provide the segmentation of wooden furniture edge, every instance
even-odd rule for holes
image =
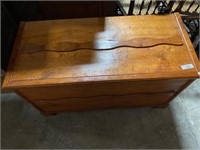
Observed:
[[[200,61],[199,61],[194,49],[193,45],[190,39],[186,30],[180,14],[181,13],[174,13],[175,17],[177,18],[177,22],[180,27],[181,28],[179,28],[182,34],[185,39],[186,40],[187,40],[186,46],[188,47],[188,51],[192,60],[193,60],[196,66],[197,72],[197,73],[200,72]],[[192,58],[191,56],[192,54]],[[192,49],[194,50],[191,50]]]
[[[168,102],[165,104],[163,105],[167,105],[178,95],[191,84],[196,80],[194,79],[192,80],[188,80],[185,84],[180,87],[178,91],[177,90],[173,96],[169,98]]]
[[[161,104],[153,106],[151,107],[156,108],[166,108],[173,99],[177,96],[185,89],[195,81],[195,79],[191,79],[189,80],[183,85],[179,88],[180,89],[176,91],[173,96],[168,99],[166,103]]]
[[[21,35],[22,35],[25,23],[26,22],[20,22],[18,30],[16,35],[14,44],[12,50],[12,51],[8,65],[7,72],[6,70],[5,76],[2,87],[4,90],[4,88],[6,89],[7,85],[8,87],[11,81],[12,74],[14,63],[15,65],[15,60],[17,55],[17,51],[18,51],[21,39]]]
[[[82,80],[83,78],[70,78],[70,82],[69,79],[69,78],[50,79],[40,80],[30,80],[10,82],[5,86],[4,85],[4,89],[14,89],[19,87],[22,88],[40,86],[51,86],[55,84],[55,79],[56,81],[56,85],[60,85],[77,84],[86,84],[101,83],[105,83],[110,82],[108,83],[115,82],[127,82],[140,81],[157,80],[161,80],[180,79],[187,79],[185,78],[195,79],[199,77],[200,76],[196,73],[195,75],[195,72],[188,72],[185,74],[170,73],[150,74],[142,74],[126,75],[120,76],[118,75],[114,76],[110,76],[108,80],[108,76],[104,76],[84,77],[84,83]],[[144,77],[149,77],[147,78]],[[120,78],[121,80],[118,79]],[[175,76],[176,74],[176,78]]]

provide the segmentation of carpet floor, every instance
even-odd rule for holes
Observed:
[[[197,80],[186,89],[170,103],[169,107],[162,109],[143,108],[125,109],[117,109],[97,110],[81,112],[60,113],[58,115],[46,117],[41,115],[37,110],[17,96],[17,95],[9,93],[1,94],[1,148],[8,149],[41,149],[46,148],[50,149],[79,148],[122,148],[143,149],[148,148],[167,149],[172,148],[176,149],[183,148],[189,148],[200,149],[200,80]]]

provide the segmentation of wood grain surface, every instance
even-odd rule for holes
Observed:
[[[177,95],[194,80],[199,77],[198,73],[200,69],[198,60],[191,42],[179,14],[173,14],[161,16],[157,15],[112,17],[98,18],[76,19],[37,21],[21,23],[9,65],[8,71],[6,73],[3,87],[14,90],[44,114],[48,114],[66,111],[72,111],[102,108],[144,106],[165,106]]]
[[[199,62],[195,56],[193,47],[191,47],[191,43],[183,28],[178,14],[173,14],[169,15],[161,16],[156,15],[142,16],[111,17],[101,18],[75,19],[60,20],[40,21],[26,22],[17,40],[18,47],[15,46],[14,50],[17,54],[7,72],[8,80],[5,80],[4,87],[10,88],[25,86],[47,85],[83,82],[96,82],[126,80],[141,80],[163,78],[180,78],[189,77],[194,78],[198,77],[198,71],[197,66]],[[144,48],[140,49],[131,47],[121,47],[108,51],[97,51],[85,49],[84,50],[69,52],[50,53],[45,51],[36,53],[30,53],[34,50],[35,51],[42,50],[36,46],[40,45],[45,48],[43,50],[47,49],[54,50],[61,50],[65,47],[67,42],[76,43],[84,43],[90,41],[94,42],[103,40],[114,41],[129,41],[133,39],[142,39],[147,42],[139,42],[148,45],[146,38],[161,39],[166,39],[170,37],[181,37],[183,44],[179,46],[169,45],[159,45],[152,47]],[[186,64],[191,64],[195,67],[186,70],[182,70],[181,66]],[[31,44],[32,48],[25,46]]]
[[[63,42],[57,43],[56,47],[53,48],[55,49],[49,49],[45,46],[47,45],[38,45],[28,44],[23,47],[22,50],[24,53],[29,54],[41,52],[69,52],[79,50],[94,50],[98,51],[107,50],[111,50],[122,47],[139,48],[146,48],[155,46],[160,45],[165,45],[182,46],[183,44],[182,40],[180,36],[172,36],[174,37],[162,38],[164,39],[154,38],[144,37],[132,39],[127,41],[106,40],[97,40],[83,43],[71,42]],[[28,53],[27,51],[28,48]]]
[[[176,92],[187,83],[187,79],[172,79],[170,80],[165,80],[145,81],[123,82],[114,82],[86,84],[57,85],[44,87],[22,88],[17,90],[17,92],[30,101],[32,105],[37,108],[45,114],[52,114],[57,112],[68,111],[78,111],[90,109],[107,108],[119,107],[148,106],[158,107],[162,106],[166,106]]]
[[[156,104],[166,104],[167,99],[169,99],[174,93],[170,92],[169,93],[155,94],[135,94],[119,96],[110,96],[110,95],[98,97],[75,98],[67,99],[60,99],[52,101],[46,100],[42,100],[34,102],[37,106],[41,108],[44,112],[47,112],[51,114],[66,111],[80,111],[92,109],[113,108],[123,108],[127,107],[146,106],[156,106]]]
[[[172,79],[170,80],[166,80],[146,81],[124,82],[108,82],[104,83],[82,84],[77,84],[61,85],[57,85],[45,87],[20,88],[18,90],[26,94],[27,97],[33,101],[43,100],[47,99],[50,100],[63,99],[74,98],[89,97],[108,96],[106,95],[115,96],[119,96],[135,94],[139,94],[144,93],[142,94],[171,93],[175,92],[188,81],[186,80],[188,79]]]

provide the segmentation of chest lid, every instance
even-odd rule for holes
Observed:
[[[63,20],[35,21],[21,23],[12,54],[4,83],[4,87],[15,87],[45,85],[62,84],[85,82],[123,81],[124,80],[144,80],[155,79],[178,78],[198,78],[199,63],[189,38],[179,14],[173,14],[160,16],[158,15],[134,16],[108,17],[104,18],[69,19]]]

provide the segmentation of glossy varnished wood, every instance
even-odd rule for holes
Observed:
[[[53,101],[49,100],[41,100],[35,101],[33,102],[45,112],[47,112],[51,114],[53,113],[67,111],[79,111],[91,109],[108,108],[123,108],[128,107],[147,106],[158,106],[155,104],[164,105],[165,105],[167,100],[171,97],[172,97],[174,93],[170,92],[169,93],[155,94],[134,94],[119,96],[115,96],[107,95],[109,96],[89,97],[79,98],[75,97],[75,98],[62,99],[58,99]]]
[[[75,98],[94,97],[109,96],[107,95],[116,96],[121,96],[139,94],[155,94],[160,93],[158,94],[167,93],[174,93],[179,90],[180,87],[184,85],[187,81],[186,79],[174,79],[170,80],[164,80],[146,81],[124,82],[108,82],[104,83],[82,84],[78,84],[58,85],[41,87],[23,88],[17,89],[23,93],[25,93],[27,97],[33,101],[44,100],[53,100],[62,99]]]
[[[42,52],[56,52],[54,53],[60,52],[64,53],[65,52],[69,52],[81,50],[89,50],[98,51],[109,50],[113,50],[117,48],[125,47],[134,48],[147,48],[160,45],[165,45],[182,46],[183,44],[183,42],[181,36],[171,36],[173,37],[161,38],[155,38],[145,37],[135,38],[125,41],[111,40],[107,40],[103,39],[92,41],[82,43],[72,42],[58,42],[56,46],[52,49],[48,48],[46,45],[42,45],[28,44],[23,46],[22,50],[23,52],[21,53],[30,54]],[[28,48],[28,52],[27,50]]]
[[[95,108],[147,106],[165,105],[187,85],[192,80],[199,77],[198,73],[199,69],[199,63],[189,38],[185,30],[179,14],[171,14],[163,16],[154,15],[144,16],[131,16],[98,18],[78,19],[57,20],[30,22],[26,22],[21,24],[7,73],[4,82],[3,87],[13,89],[29,101],[43,113],[53,113],[70,110],[81,110]],[[187,64],[192,64],[193,68],[183,70],[181,66]],[[67,51],[71,49],[76,49],[72,51]]]
[[[187,83],[187,79],[174,79],[170,80],[164,80],[146,81],[124,82],[111,82],[103,83],[83,84],[59,85],[40,87],[24,88],[18,89],[18,92],[24,93],[34,106],[38,106],[39,110],[48,114],[65,111],[77,111],[89,109],[105,108],[116,107],[122,107],[145,106],[152,106],[154,107],[167,105],[171,98],[179,89],[181,87]]]
[[[191,77],[198,77],[196,64],[197,62],[196,57],[190,55],[189,51],[192,51],[186,46],[190,43],[189,39],[184,40],[187,36],[181,31],[185,29],[178,24],[180,18],[173,14],[172,15],[160,16],[139,16],[96,18],[82,19],[74,19],[50,21],[25,22],[19,43],[18,41],[19,48],[16,48],[17,56],[13,66],[13,70],[8,70],[10,73],[9,80],[5,84],[6,87],[41,85],[63,83],[96,81],[125,80],[160,78]],[[147,48],[138,48],[122,47],[109,51],[99,51],[83,50],[71,52],[59,52],[51,53],[46,51],[30,54],[25,54],[31,51],[31,49],[27,48],[24,54],[24,48],[27,44],[36,45],[45,45],[46,48],[54,50],[58,48],[58,43],[65,42],[73,42],[82,43],[90,41],[103,40],[125,41],[140,37],[153,38],[166,38],[180,35],[184,43],[182,46],[164,45],[160,45]],[[185,64],[193,64],[194,68],[186,70],[182,70],[180,66]],[[65,45],[60,45],[60,49],[63,49]],[[148,27],[146,24],[148,21]]]

